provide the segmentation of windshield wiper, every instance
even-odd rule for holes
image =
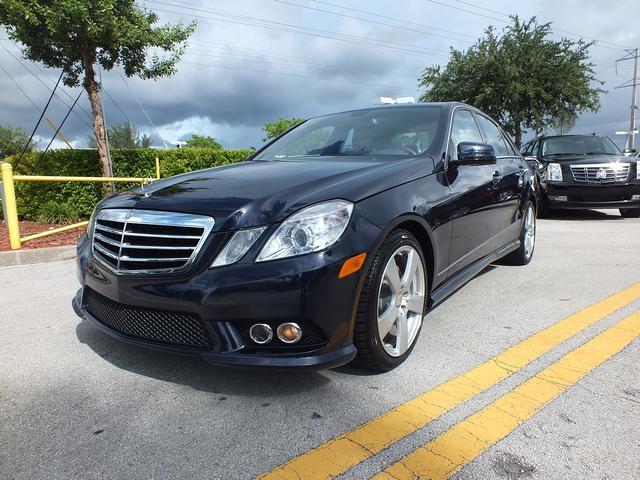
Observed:
[[[583,154],[586,155],[616,155],[615,153],[599,152],[587,152]]]
[[[545,154],[544,157],[565,156],[576,156],[581,155],[583,154],[575,153],[554,153],[552,154]]]

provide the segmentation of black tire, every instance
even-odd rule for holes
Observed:
[[[621,208],[620,210],[619,208],[620,215],[625,218],[640,218],[640,208],[633,209],[629,208]]]
[[[532,259],[535,249],[535,244],[536,216],[534,202],[529,201],[525,207],[519,239],[520,241],[520,245],[518,249],[512,252],[503,258],[503,263],[510,265],[514,265],[523,266],[528,264]],[[530,209],[532,210],[533,226],[534,233],[533,242],[533,246],[530,252],[527,251],[527,248],[525,243],[527,234],[527,213]]]
[[[424,273],[424,286],[425,300],[422,315],[426,312],[428,293],[428,272],[423,253],[419,243],[413,234],[406,230],[401,229],[391,232],[381,245],[368,271],[360,294],[354,330],[354,344],[358,351],[354,364],[378,372],[385,372],[391,370],[402,363],[409,356],[415,345],[419,336],[422,325],[421,324],[408,350],[400,356],[395,357],[387,354],[378,334],[378,294],[384,274],[384,270],[392,255],[402,246],[410,246],[418,252]]]

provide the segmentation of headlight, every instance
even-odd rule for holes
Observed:
[[[247,230],[243,230],[236,232],[216,258],[210,267],[218,267],[235,263],[246,254],[246,253],[260,236],[266,227],[261,227]]]
[[[555,181],[563,181],[563,177],[561,165],[557,163],[548,163],[547,168],[545,176],[546,180]]]
[[[305,254],[322,250],[329,247],[338,241],[346,229],[353,209],[353,203],[342,200],[334,200],[306,208],[293,215],[283,222],[272,235],[260,253],[256,261],[266,261]]]
[[[639,180],[640,180],[640,161],[636,163],[636,179]]]

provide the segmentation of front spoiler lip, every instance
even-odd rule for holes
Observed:
[[[100,330],[121,341],[139,346],[191,356],[197,355],[211,365],[249,368],[290,369],[300,368],[321,370],[337,367],[348,363],[356,357],[357,351],[353,344],[341,348],[333,351],[320,354],[278,355],[264,355],[228,353],[220,354],[202,350],[151,343],[124,335],[106,326],[90,315],[82,307],[82,289],[80,289],[71,301],[74,312],[81,318],[88,320]]]

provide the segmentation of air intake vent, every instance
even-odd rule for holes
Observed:
[[[166,212],[125,209],[104,209],[97,214],[93,237],[93,253],[95,258],[112,271],[123,274],[148,273],[169,273],[183,271],[192,263],[214,225],[214,218],[205,216]]]

